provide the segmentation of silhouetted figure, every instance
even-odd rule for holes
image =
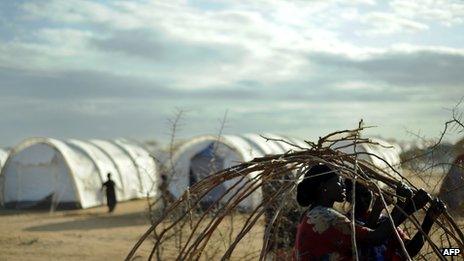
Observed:
[[[111,173],[108,173],[107,176],[108,180],[104,183],[103,182],[102,190],[104,186],[105,188],[106,186],[106,191],[107,205],[110,213],[113,212],[117,202],[115,191],[115,184],[113,180],[111,178]]]

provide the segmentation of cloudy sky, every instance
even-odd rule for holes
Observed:
[[[403,140],[414,139],[408,132],[419,133],[428,137],[438,137],[445,121],[452,117],[448,110],[464,96],[464,1],[424,0],[419,1],[399,0],[389,2],[369,0],[297,1],[264,0],[204,1],[199,0],[135,1],[0,1],[0,145],[12,145],[29,136],[48,136],[60,138],[104,138],[125,137],[143,139],[165,139],[169,130],[168,121],[178,107],[185,111],[180,137],[204,133],[216,133],[220,127],[219,122],[227,110],[227,123],[224,131],[228,133],[257,132],[274,132],[311,139],[339,129],[353,128],[362,117],[367,124],[379,126],[370,133]]]

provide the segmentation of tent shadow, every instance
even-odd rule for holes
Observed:
[[[0,216],[8,216],[34,214],[48,214],[50,213],[49,210],[39,209],[25,209],[27,210],[19,209],[15,209],[1,208],[0,206]]]
[[[120,215],[114,214],[100,214],[86,219],[69,221],[38,226],[34,226],[23,229],[26,231],[31,231],[52,232],[74,230],[86,230],[103,229],[107,229],[119,227],[124,227],[146,225],[150,224],[144,213],[146,212],[135,212],[137,213],[132,213]]]

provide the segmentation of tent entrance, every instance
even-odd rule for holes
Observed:
[[[74,189],[71,182],[70,175],[67,165],[61,153],[46,144],[38,144],[31,146],[29,150],[25,150],[19,153],[16,160],[12,161],[8,167],[12,170],[8,174],[6,182],[5,191],[7,200],[4,205],[9,208],[26,209],[44,209],[73,208],[77,207]]]
[[[236,161],[238,157],[232,149],[220,143],[215,142],[211,142],[208,146],[193,156],[190,161],[189,182],[189,186],[191,186],[203,179],[213,174],[230,166],[234,163],[231,161]],[[207,208],[216,202],[227,190],[227,185],[223,183],[217,186],[206,195],[200,202],[203,208]]]

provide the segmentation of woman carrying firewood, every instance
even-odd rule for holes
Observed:
[[[358,246],[353,246],[352,241],[352,222],[344,215],[333,208],[335,202],[344,202],[346,198],[346,192],[343,179],[337,172],[327,165],[323,164],[319,164],[314,166],[304,175],[304,179],[298,184],[297,191],[297,200],[300,205],[304,207],[309,207],[303,216],[298,226],[295,244],[295,252],[294,256],[296,260],[352,260],[356,258],[353,255]],[[374,230],[370,228],[357,224],[355,225],[356,245],[368,246],[373,246],[381,244],[390,238],[398,237],[395,228],[405,221],[407,217],[404,213],[410,215],[419,209],[423,208],[430,200],[428,193],[423,190],[418,190],[414,196],[408,201],[402,210],[396,207],[391,211],[392,220],[386,219],[380,222]],[[393,221],[394,225],[390,223]]]

